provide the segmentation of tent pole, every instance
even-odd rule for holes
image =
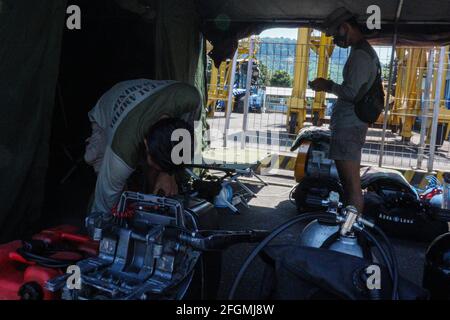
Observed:
[[[233,95],[233,89],[235,78],[236,67],[238,52],[237,48],[231,62],[231,67],[230,82],[228,86],[228,97],[226,110],[226,114],[225,125],[223,135],[223,147],[227,147],[227,134],[229,129],[230,123],[230,117],[232,109]]]
[[[241,149],[245,149],[246,140],[246,136],[248,124],[248,119],[249,101],[251,90],[251,82],[253,70],[253,58],[254,44],[254,40],[252,36],[249,39],[249,53],[247,66],[246,83],[246,90],[244,104],[243,125],[242,129],[241,142]]]
[[[393,76],[393,68],[395,52],[397,43],[398,29],[398,22],[401,12],[403,4],[403,0],[399,0],[397,8],[396,16],[394,26],[393,42],[391,52],[391,56],[389,70],[389,74],[387,94],[384,113],[383,124],[382,139],[380,149],[379,162],[378,167],[382,167],[384,151],[385,147],[385,136],[387,127],[388,113],[390,97],[392,88]]]
[[[418,149],[417,169],[421,169],[424,155],[425,143],[426,134],[428,121],[428,115],[430,103],[430,97],[431,85],[433,73],[434,54],[434,50],[435,49],[431,48],[428,53],[427,72],[425,84],[424,93],[421,98],[421,102],[423,100],[422,107],[421,126],[419,148]]]
[[[437,131],[439,116],[441,97],[442,77],[443,75],[444,61],[446,53],[446,47],[442,46],[440,50],[437,77],[435,84],[436,84],[434,101],[434,105],[432,123],[431,131],[430,150],[430,155],[428,161],[428,165],[427,167],[429,173],[433,171],[434,158],[435,152]]]

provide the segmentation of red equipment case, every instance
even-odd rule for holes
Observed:
[[[46,281],[60,275],[65,271],[60,268],[43,267],[34,261],[28,260],[16,251],[22,247],[22,241],[18,240],[0,246],[0,300],[19,300],[23,299],[38,300],[50,300],[59,299],[59,295],[48,291],[43,287]],[[64,259],[79,260],[85,258],[85,256],[94,256],[98,254],[98,242],[92,240],[86,236],[78,235],[79,228],[67,225],[63,225],[57,227],[45,230],[33,236],[32,240],[42,241],[51,246],[64,245],[71,249],[67,252],[57,252],[50,257],[57,259]]]

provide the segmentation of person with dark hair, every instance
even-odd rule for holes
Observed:
[[[336,95],[337,99],[333,107],[330,122],[331,135],[330,158],[334,159],[344,191],[346,205],[354,206],[361,213],[363,209],[363,199],[360,180],[360,172],[361,152],[365,141],[368,128],[368,123],[360,119],[355,111],[355,103],[368,93],[371,87],[375,84],[379,71],[379,62],[378,57],[371,45],[367,42],[354,14],[343,8],[338,8],[329,15],[325,20],[322,27],[327,36],[333,36],[334,43],[341,48],[351,47],[351,51],[343,70],[343,81],[341,85],[329,79],[318,78],[308,83],[314,91],[324,91]]]
[[[88,139],[84,158],[87,163],[93,166],[97,176],[92,212],[109,212],[117,203],[126,185],[128,179],[135,170],[144,154],[148,170],[151,174],[147,175],[151,181],[153,193],[162,193],[167,196],[172,196],[178,193],[178,188],[174,174],[184,167],[185,159],[191,160],[193,152],[193,121],[199,119],[202,103],[200,94],[196,88],[188,84],[172,81],[158,81],[143,79],[139,79],[118,83],[101,97],[94,108],[88,114],[92,127],[92,135]],[[179,143],[190,146],[186,150],[182,147],[178,155],[174,150]],[[190,151],[191,155],[183,155],[183,151]],[[177,140],[181,136],[181,141]]]

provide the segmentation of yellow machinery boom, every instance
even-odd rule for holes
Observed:
[[[230,85],[232,64],[231,60],[221,62],[219,68],[216,68],[213,62],[211,68],[211,74],[208,89],[208,100],[207,104],[208,112],[208,117],[213,117],[215,112],[216,104],[218,100],[224,101],[226,107],[227,106],[228,96],[228,91],[231,86]],[[237,64],[240,65],[247,61],[250,53],[249,50],[249,39],[244,39],[239,42],[238,51],[238,60]],[[255,46],[252,54],[254,58],[259,48],[258,44],[258,38],[254,39],[256,45]]]
[[[208,89],[208,101],[207,103],[208,117],[213,117],[217,101],[221,100],[225,102],[225,106],[228,99],[228,86],[230,81],[231,71],[231,61],[227,61],[220,64],[219,68],[216,68],[213,63],[212,65],[209,88]]]
[[[308,77],[308,72],[310,43],[311,29],[309,28],[299,28],[298,31],[295,60],[292,96],[288,100],[287,126],[288,126],[290,133],[296,133],[301,129],[306,118],[306,93]],[[296,132],[291,132],[293,128]]]
[[[306,96],[310,58],[310,48],[317,56],[317,70],[316,77],[328,78],[328,67],[330,58],[334,48],[331,37],[327,37],[324,33],[319,36],[312,35],[314,29],[306,28],[299,28],[298,32],[294,70],[294,74],[292,95],[288,100],[287,126],[290,133],[297,133],[302,127],[306,119],[307,98]],[[312,105],[312,116],[317,119],[317,124],[321,123],[325,116],[325,99],[326,97],[324,92],[316,92],[314,98]]]
[[[389,121],[390,128],[398,126],[402,128],[400,134],[403,141],[409,141],[412,135],[412,130],[416,117],[421,115],[421,100],[423,87],[427,66],[427,58],[428,48],[399,48],[396,50],[397,60],[397,77],[395,87],[395,99]],[[444,136],[445,139],[449,134],[450,111],[445,108],[444,96],[445,92],[444,88],[446,81],[441,82],[441,103],[438,121],[440,125],[447,124],[447,129]],[[433,102],[435,98],[437,68],[433,67],[434,73],[430,98]],[[446,75],[448,71],[448,46],[447,49],[444,65],[447,66],[443,71],[443,79],[446,79]],[[439,52],[435,49],[434,64],[435,66],[439,58]],[[430,107],[427,119],[431,119],[432,111],[432,107]],[[430,125],[430,121],[428,121],[428,128]]]
[[[333,52],[334,48],[332,40],[332,37],[328,37],[322,32],[318,39],[314,37],[311,39],[313,51],[317,54],[317,77],[328,79],[328,74],[329,60]],[[312,107],[312,115],[317,118],[321,120],[325,119],[325,114],[326,104],[325,106],[326,92],[315,92],[314,101]]]

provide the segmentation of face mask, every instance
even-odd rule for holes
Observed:
[[[334,44],[342,48],[348,48],[347,37],[347,33],[343,33],[345,34],[343,36],[339,31],[338,34],[334,36],[333,35],[333,40]]]

